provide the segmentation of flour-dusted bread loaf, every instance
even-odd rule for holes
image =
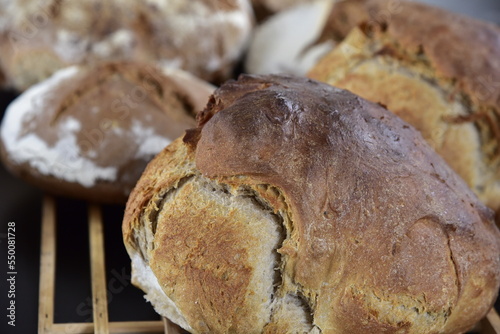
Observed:
[[[500,27],[425,5],[403,1],[394,2],[382,0],[351,0],[338,3],[330,18],[330,30],[340,37],[351,31],[340,45],[320,61],[310,73],[310,77],[351,91],[371,101],[382,103],[390,110],[417,128],[431,145],[469,185],[482,201],[497,211],[500,222]]]
[[[198,117],[198,127],[164,149],[149,165],[129,198],[123,224],[124,242],[132,260],[132,282],[144,290],[157,311],[193,333],[458,333],[466,330],[485,315],[494,302],[500,282],[500,234],[493,221],[493,213],[480,202],[466,185],[428,145],[416,130],[382,107],[342,90],[309,79],[280,76],[242,76],[239,80],[227,83],[215,91],[206,108]]]
[[[136,63],[113,62],[93,67],[71,67],[56,72],[53,76],[29,89],[8,107],[1,126],[1,158],[8,168],[17,175],[49,192],[96,201],[111,202],[124,202],[150,159],[188,128],[195,125],[195,114],[203,109],[214,87],[180,70],[162,69]]]
[[[253,14],[249,0],[120,0],[50,1],[30,0],[14,0],[4,3],[0,12],[0,68],[4,71],[10,85],[22,90],[46,78],[56,70],[73,64],[90,63],[103,60],[132,60],[144,62],[152,62],[181,68],[209,81],[221,80],[229,77],[245,46],[252,29]]]

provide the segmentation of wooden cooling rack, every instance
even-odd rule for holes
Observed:
[[[49,333],[69,333],[73,334],[88,333],[154,333],[177,334],[184,333],[179,327],[167,320],[149,321],[131,321],[109,322],[108,317],[108,308],[106,288],[103,225],[101,210],[99,206],[92,204],[88,204],[88,217],[90,260],[92,295],[93,323],[54,323],[54,306],[56,263],[56,200],[50,196],[45,196],[43,200],[42,215],[40,272],[38,332],[42,334]]]
[[[78,334],[85,333],[97,333],[101,334],[114,333],[154,333],[179,334],[187,333],[166,319],[155,321],[130,321],[110,322],[108,318],[108,307],[106,289],[103,226],[101,209],[97,204],[88,204],[88,219],[91,275],[93,318],[93,322],[75,323],[54,323],[54,300],[56,265],[56,200],[50,196],[45,196],[43,200],[42,215],[41,250],[39,302],[39,311],[38,330],[39,334],[58,333]],[[500,334],[500,318],[493,308],[488,314],[478,325],[472,333],[485,334]]]

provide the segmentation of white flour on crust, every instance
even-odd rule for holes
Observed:
[[[73,66],[59,71],[50,78],[43,82],[32,87],[8,106],[0,131],[0,135],[10,160],[17,165],[28,164],[42,175],[52,176],[70,182],[76,182],[87,187],[93,186],[97,180],[104,180],[115,181],[118,169],[114,167],[101,167],[80,155],[80,148],[77,142],[77,134],[81,129],[81,124],[77,119],[69,117],[63,122],[58,123],[54,131],[58,131],[58,141],[52,146],[34,133],[23,133],[22,125],[24,120],[30,119],[44,109],[44,103],[43,96],[56,87],[62,84],[62,82],[72,80],[78,72],[78,68]]]

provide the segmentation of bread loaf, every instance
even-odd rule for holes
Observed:
[[[396,2],[380,0],[352,0],[337,3],[329,21],[329,28],[332,35],[340,37],[347,35],[346,39],[319,62],[308,75],[313,78],[353,92],[369,100],[384,104],[390,110],[417,128],[431,145],[469,185],[482,201],[495,210],[500,216],[500,27],[418,3],[403,1]]]
[[[165,65],[183,69],[209,81],[223,80],[232,75],[233,67],[239,59],[251,31],[253,18],[249,0],[146,0],[142,1],[126,0],[45,1],[33,0],[14,0],[6,3],[0,12],[0,67],[5,73],[9,85],[22,90],[46,78],[57,70],[70,65],[113,60],[128,60]]]
[[[71,67],[59,71],[50,78],[29,89],[9,106],[1,126],[1,137],[0,154],[3,161],[13,173],[51,193],[86,199],[91,201],[124,203],[134,185],[150,159],[186,129],[195,125],[195,114],[204,108],[206,100],[213,90],[212,86],[180,70],[162,69],[137,63],[115,62],[92,67]]]
[[[243,76],[237,81],[228,82],[215,91],[203,113],[198,115],[198,126],[165,148],[149,165],[128,200],[123,225],[124,241],[132,261],[132,282],[144,290],[157,311],[193,333],[457,333],[465,331],[485,315],[495,300],[500,282],[500,234],[493,222],[493,214],[475,196],[467,186],[425,142],[415,129],[382,107],[342,90],[309,79],[276,76]]]

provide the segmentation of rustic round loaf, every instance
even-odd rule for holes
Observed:
[[[58,71],[50,78],[30,88],[9,106],[2,122],[0,151],[2,160],[12,172],[48,192],[103,202],[124,202],[149,160],[188,128],[195,125],[195,114],[203,109],[207,99],[213,91],[212,86],[180,70],[162,69],[136,63],[113,62],[94,67],[71,67]]]
[[[48,77],[58,69],[72,65],[107,60],[132,60],[144,62],[158,62],[183,69],[205,80],[214,81],[225,79],[232,74],[233,66],[239,59],[251,31],[253,16],[249,0],[146,0],[142,1],[130,0],[123,1],[111,0],[62,1],[16,0],[4,3],[0,15],[0,64],[10,85],[21,90]]]
[[[198,127],[164,149],[149,165],[129,198],[123,224],[124,241],[132,260],[133,282],[144,290],[157,311],[193,333],[456,333],[464,331],[484,316],[494,302],[500,282],[500,233],[494,224],[492,211],[482,205],[467,186],[425,142],[417,131],[379,105],[364,100],[346,91],[308,79],[282,76],[242,76],[239,80],[227,83],[215,91],[206,108],[198,117]]]
[[[484,203],[497,212],[498,221],[500,225],[500,27],[491,23],[483,22],[438,8],[411,1],[369,0],[352,0],[337,3],[331,13],[328,26],[329,35],[346,37],[337,47],[323,58],[309,73],[310,77],[350,91],[371,101],[383,104],[390,110],[419,130],[428,142],[465,181]]]

